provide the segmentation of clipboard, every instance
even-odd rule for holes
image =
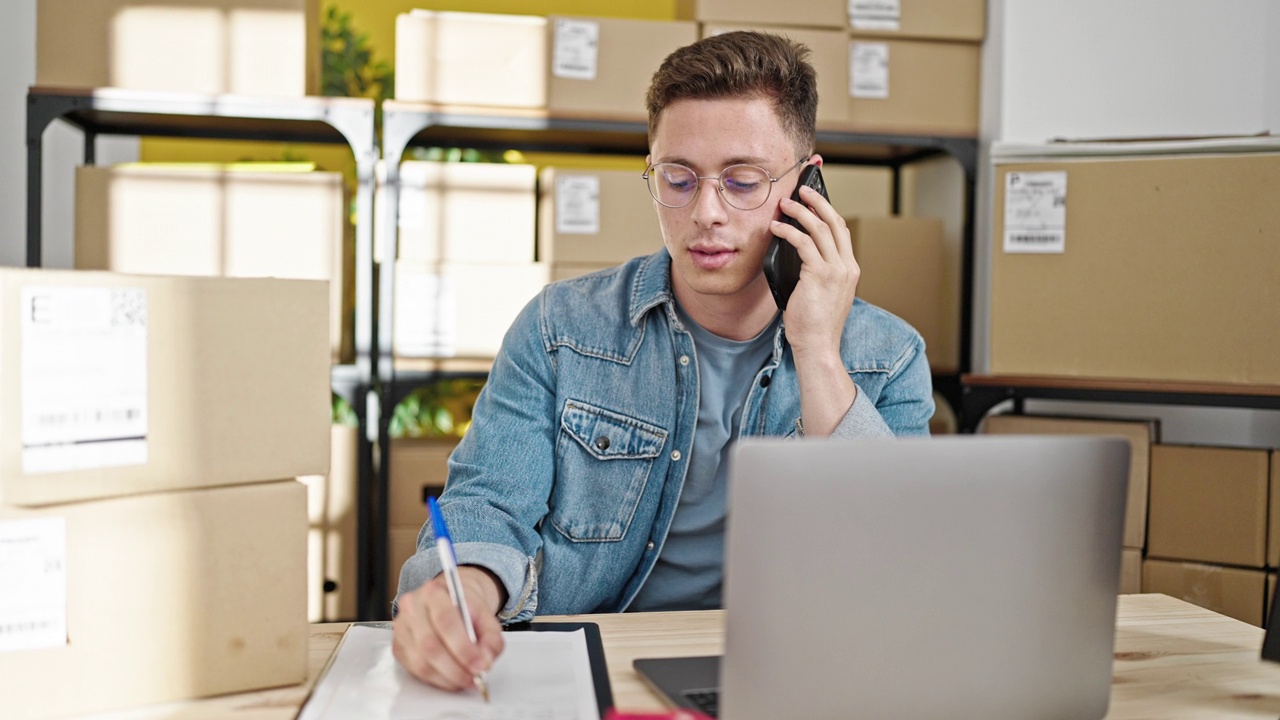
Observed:
[[[534,622],[515,623],[504,628],[504,632],[569,632],[583,630],[599,717],[603,720],[613,705],[611,685],[599,627],[596,623]],[[317,688],[321,685],[339,654],[347,636],[344,630],[343,637],[330,655],[294,716],[295,720],[302,717]],[[388,621],[351,623],[347,628],[358,626],[390,630],[393,624]]]
[[[505,632],[524,632],[529,631],[552,632],[572,632],[580,630],[584,632],[599,715],[602,720],[613,705],[611,685],[599,627],[596,623],[540,622],[536,621],[519,623],[505,627]]]

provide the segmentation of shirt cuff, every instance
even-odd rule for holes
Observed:
[[[493,543],[468,542],[455,545],[454,549],[459,565],[476,565],[489,570],[502,582],[508,598],[507,603],[498,613],[498,619],[504,623],[520,622],[531,619],[535,615],[537,601],[536,572],[534,561],[513,548]],[[393,616],[398,610],[399,596],[416,589],[443,571],[438,554],[433,545],[419,550],[405,564],[400,573],[397,598],[393,603]]]
[[[831,438],[855,438],[878,437],[893,438],[894,434],[872,402],[861,388],[857,388],[855,400],[841,421],[831,434]]]

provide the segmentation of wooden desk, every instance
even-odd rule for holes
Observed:
[[[1112,720],[1147,718],[1280,718],[1280,666],[1259,661],[1263,630],[1163,595],[1120,596],[1111,710],[1107,717]],[[701,612],[608,615],[549,618],[545,620],[595,621],[601,628],[616,705],[627,710],[652,710],[664,707],[632,671],[631,661],[640,657],[717,654],[723,651],[724,614],[719,611]],[[312,626],[309,681],[297,686],[161,706],[107,716],[116,719],[186,719],[287,720],[294,717],[312,684],[341,637],[346,624],[323,624]]]

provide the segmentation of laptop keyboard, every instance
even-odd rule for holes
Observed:
[[[706,690],[699,690],[687,691],[683,693],[685,699],[689,701],[701,712],[713,718],[718,717],[718,690],[714,689],[708,689]]]

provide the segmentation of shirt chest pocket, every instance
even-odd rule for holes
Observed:
[[[661,453],[668,433],[661,428],[634,418],[577,401],[568,401],[563,411],[556,444],[557,474],[551,495],[550,519],[554,527],[567,538],[577,541],[615,541],[623,538],[630,524],[657,459]]]

